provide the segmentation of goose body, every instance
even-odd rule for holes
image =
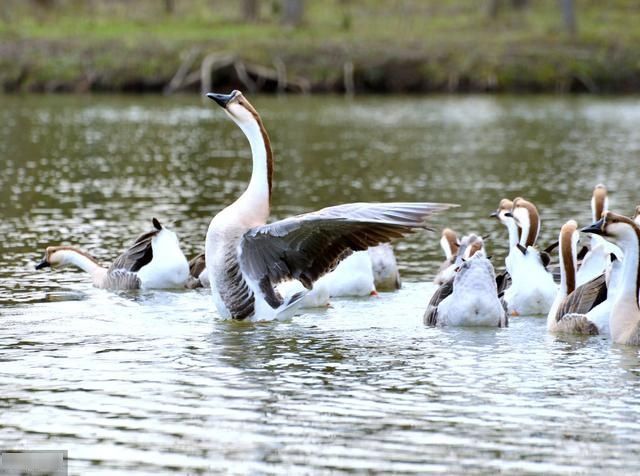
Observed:
[[[640,305],[638,300],[640,285],[640,228],[632,219],[610,212],[606,212],[601,219],[581,231],[603,236],[617,241],[624,254],[620,280],[620,284],[616,291],[616,296],[611,308],[609,319],[611,337],[613,341],[620,344],[635,345],[640,345]]]
[[[556,297],[547,317],[547,329],[552,333],[597,334],[601,331],[594,322],[589,319],[587,313],[606,299],[606,286],[603,275],[589,283],[576,288],[577,246],[579,235],[577,228],[577,224],[574,220],[570,220],[562,226],[559,237],[559,258],[561,274],[560,286]]]
[[[331,297],[329,288],[319,280],[314,283],[312,290],[307,290],[302,283],[296,280],[287,280],[280,283],[276,287],[281,296],[290,296],[299,293],[305,294],[304,295],[297,308],[301,309],[326,308],[330,305],[330,297]]]
[[[511,315],[547,315],[553,304],[557,290],[552,274],[548,272],[543,261],[541,252],[534,247],[540,228],[540,219],[537,209],[532,203],[517,197],[513,202],[512,212],[503,212],[504,219],[512,218],[517,228],[517,234],[511,231],[513,227],[509,223],[510,235],[510,243],[517,239],[516,245],[511,248],[508,256],[507,269],[511,277],[511,286],[504,292],[504,297]]]
[[[621,284],[623,272],[622,271],[623,265],[622,261],[616,259],[611,264],[607,273],[605,273],[606,299],[595,306],[586,314],[587,318],[597,326],[600,335],[611,336],[610,325],[610,317],[613,306],[617,299]]]
[[[393,248],[390,244],[385,243],[380,245],[368,248],[368,251],[373,271],[374,280],[374,284],[377,291],[393,291],[401,288],[401,279],[398,265]]]
[[[250,144],[253,163],[251,179],[246,190],[235,202],[224,209],[213,218],[208,229],[205,247],[207,268],[214,303],[221,316],[240,320],[266,320],[289,317],[295,313],[302,303],[302,299],[320,277],[329,272],[351,251],[360,251],[402,236],[424,226],[424,220],[432,213],[446,209],[452,205],[427,203],[360,203],[340,205],[266,224],[269,215],[273,167],[273,157],[267,132],[257,112],[239,91],[233,91],[230,95],[208,94],[242,130]],[[282,297],[276,288],[278,283],[293,279],[300,281],[306,290]]]
[[[474,326],[505,327],[509,324],[506,311],[498,296],[494,270],[492,265],[481,250],[476,252],[468,259],[460,263],[453,279],[439,287],[432,297],[424,316],[425,324],[433,326]]]
[[[130,247],[114,261],[109,268],[102,267],[97,260],[87,253],[74,247],[64,246],[47,247],[44,259],[37,265],[35,269],[73,265],[89,273],[94,286],[99,288],[124,290],[129,289],[156,289],[179,288],[184,287],[189,277],[189,265],[180,248],[178,239],[175,233],[165,228],[154,217],[153,222],[154,230],[140,235]]]
[[[329,293],[330,297],[346,297],[369,296],[376,293],[376,289],[372,262],[369,254],[367,250],[353,253],[339,263],[334,270],[318,279],[314,284],[314,290],[317,285],[327,289]]]

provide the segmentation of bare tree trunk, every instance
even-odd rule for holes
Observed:
[[[289,26],[298,26],[302,21],[304,9],[304,0],[284,0],[282,20],[282,23]]]
[[[252,23],[259,21],[259,7],[258,0],[242,0],[242,16],[244,21]]]
[[[511,0],[511,4],[513,8],[518,9],[523,9],[527,7],[529,3],[529,1],[527,0]]]
[[[574,0],[560,0],[562,12],[563,22],[566,29],[573,37],[577,31],[577,26],[575,14],[575,7]]]
[[[165,13],[170,15],[174,13],[175,9],[175,1],[173,0],[164,0]]]

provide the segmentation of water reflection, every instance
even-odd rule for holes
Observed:
[[[0,323],[0,442],[3,447],[69,449],[72,472],[206,473],[233,469],[239,472],[530,472],[594,473],[629,470],[640,457],[639,349],[612,345],[604,338],[557,337],[546,334],[544,319],[514,318],[509,329],[433,329],[422,326],[422,315],[434,286],[429,283],[441,259],[436,236],[419,232],[396,246],[406,286],[378,299],[336,300],[330,309],[307,313],[288,322],[253,324],[215,321],[207,291],[111,293],[91,288],[86,275],[72,270],[38,273],[33,268],[48,244],[77,244],[107,264],[156,216],[174,226],[189,257],[201,251],[209,219],[243,190],[250,172],[249,150],[239,130],[218,111],[192,97],[28,97],[0,97],[0,157],[4,168],[0,178]],[[442,200],[463,205],[433,222],[436,229],[446,225],[491,236],[489,243],[495,262],[503,260],[506,231],[487,217],[503,196],[525,195],[539,205],[543,220],[541,242],[551,242],[566,217],[588,222],[590,191],[597,181],[608,184],[612,209],[630,212],[638,201],[636,168],[640,142],[640,101],[636,98],[397,98],[362,98],[348,103],[339,98],[257,98],[255,102],[271,134],[277,158],[273,213],[277,218],[341,202],[363,200]]]

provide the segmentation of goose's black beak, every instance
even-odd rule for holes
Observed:
[[[39,263],[37,264],[35,268],[36,270],[40,270],[44,268],[51,267],[51,264],[45,259],[44,259]]]
[[[604,218],[601,218],[601,219],[594,223],[580,230],[581,232],[594,234],[604,236],[606,236],[604,230],[604,224],[605,226]]]
[[[220,106],[225,109],[231,100],[235,98],[239,93],[236,89],[229,94],[208,93],[206,96],[216,102]]]

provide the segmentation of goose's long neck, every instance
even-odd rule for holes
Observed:
[[[566,296],[570,294],[575,290],[576,284],[576,252],[571,233],[567,233],[566,235],[561,234],[560,240],[559,257],[561,272],[561,280],[559,292]]]
[[[518,244],[519,240],[518,226],[513,219],[507,218],[505,224],[508,230],[509,238],[509,248],[510,250]]]
[[[80,251],[75,249],[67,249],[67,250],[58,251],[63,254],[64,261],[68,264],[74,265],[93,276],[97,276],[100,275],[106,271],[101,265]]]
[[[640,269],[639,265],[640,253],[640,237],[635,230],[629,230],[624,237],[620,239],[620,244],[624,251],[624,256],[622,274],[622,281],[620,287],[619,299],[624,299],[627,303],[633,303],[636,309],[640,310],[638,302],[638,295],[640,287]]]
[[[272,183],[273,165],[273,160],[269,136],[261,123],[256,120],[248,123],[239,124],[241,128],[249,141],[252,155],[252,175],[248,186],[243,195],[243,200],[252,211],[258,212],[264,216],[265,221],[269,213]]]

